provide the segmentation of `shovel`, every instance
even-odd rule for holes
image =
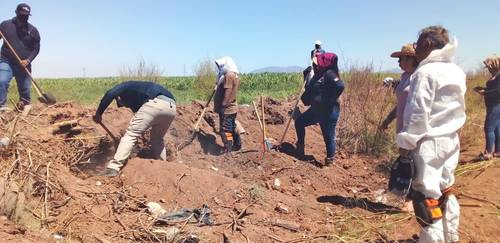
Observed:
[[[35,90],[38,95],[38,100],[42,103],[49,105],[52,105],[56,103],[56,97],[49,93],[43,93],[42,90],[35,80],[32,76],[31,72],[24,66],[22,65],[21,60],[17,53],[13,47],[10,43],[5,37],[1,31],[0,30],[0,34],[4,41],[15,56],[17,60],[26,73],[30,78],[35,88]]]
[[[260,117],[259,112],[256,105],[254,101],[252,101],[252,104],[258,120],[259,124],[260,127],[262,132],[262,136],[264,137],[264,133],[263,124]],[[264,141],[265,141],[263,138],[262,142],[263,141],[263,150],[265,153],[266,147],[265,143]]]
[[[279,142],[278,147],[282,145],[285,138],[290,125],[292,120],[294,119],[294,116],[298,109],[297,108],[300,101],[300,98],[304,90],[307,83],[307,79],[306,81],[305,79],[301,89],[299,93],[293,109],[288,120],[282,136]]]
[[[177,150],[179,151],[186,147],[187,145],[191,144],[194,140],[199,131],[199,129],[198,129],[205,112],[213,98],[216,92],[218,85],[217,83],[214,88],[201,113],[197,120],[193,129],[191,137],[186,141],[177,146]]]
[[[266,125],[265,118],[265,105],[263,96],[260,97],[261,101],[262,116],[262,120],[263,138],[265,151],[270,151],[272,148],[273,147],[271,142],[270,141],[267,137]]]
[[[113,140],[113,144],[116,150],[117,146],[118,148],[119,142],[119,141],[117,137],[113,135],[113,134],[101,120],[99,123],[101,126],[112,139]]]

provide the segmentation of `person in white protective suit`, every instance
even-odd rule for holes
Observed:
[[[458,44],[455,38],[450,40],[447,30],[440,26],[431,26],[421,30],[418,40],[415,46],[417,59],[419,66],[411,78],[411,83],[409,95],[403,117],[403,129],[397,134],[396,141],[400,149],[400,156],[412,156],[415,167],[415,172],[411,195],[417,221],[422,227],[420,234],[420,242],[456,242],[459,238],[458,226],[459,222],[459,205],[455,196],[451,194],[451,187],[455,181],[454,172],[458,163],[460,147],[457,131],[463,126],[466,118],[464,97],[466,90],[466,82],[465,73],[453,61]]]

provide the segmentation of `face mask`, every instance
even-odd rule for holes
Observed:
[[[18,15],[17,18],[19,21],[20,22],[26,24],[28,22],[29,16],[27,15]]]

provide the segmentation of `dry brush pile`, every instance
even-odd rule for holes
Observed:
[[[103,223],[109,228],[122,229],[112,231],[119,232],[113,237],[141,241],[163,242],[157,235],[150,232],[152,223],[146,211],[144,199],[137,196],[121,182],[111,182],[98,191],[89,189],[89,185],[82,182],[89,176],[78,168],[94,155],[103,153],[105,149],[112,146],[107,136],[97,135],[95,127],[82,121],[91,114],[89,109],[74,108],[72,103],[64,103],[49,107],[35,106],[31,115],[26,118],[14,112],[1,115],[0,134],[6,134],[10,139],[10,143],[0,149],[0,211],[10,219],[32,230],[50,233],[55,240],[59,237],[77,239],[83,242],[102,241],[102,235],[88,233]],[[136,218],[133,223],[124,224],[119,215],[126,215],[131,212]]]

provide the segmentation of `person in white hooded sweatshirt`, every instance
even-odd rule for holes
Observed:
[[[397,135],[396,141],[400,149],[400,155],[414,158],[415,172],[411,194],[417,220],[422,227],[420,234],[420,242],[456,242],[459,238],[458,228],[459,220],[459,205],[455,196],[451,194],[451,187],[455,181],[454,172],[458,163],[460,147],[457,131],[463,126],[466,118],[464,97],[466,89],[466,80],[465,73],[453,61],[456,50],[458,45],[456,39],[450,40],[447,30],[440,26],[432,26],[422,29],[415,47],[417,60],[420,65],[411,77],[410,91],[403,117],[403,128]]]

